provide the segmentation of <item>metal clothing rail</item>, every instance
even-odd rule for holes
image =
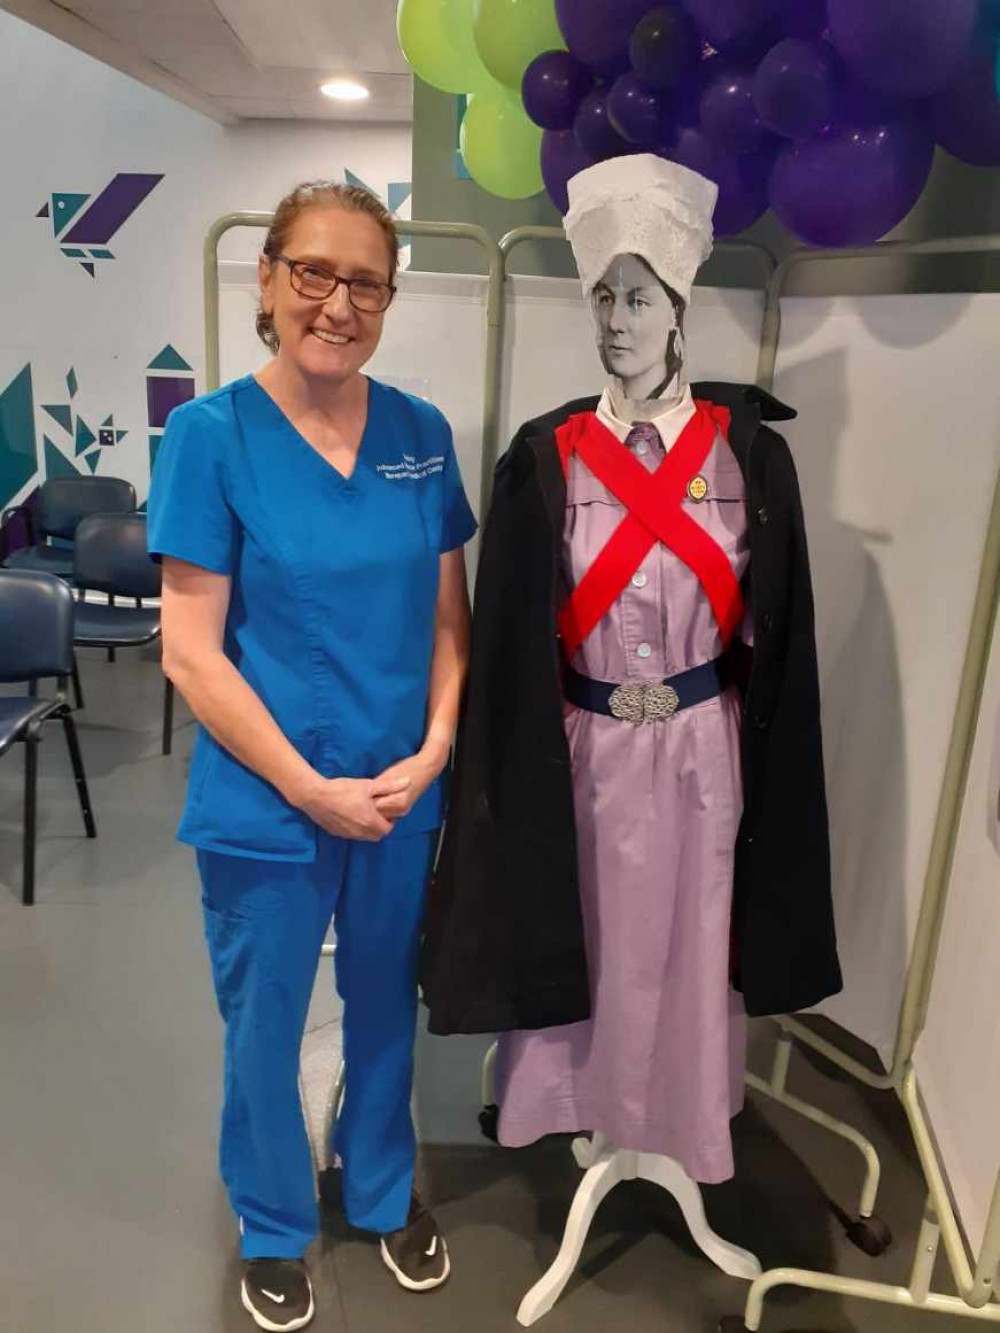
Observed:
[[[1000,1261],[1000,1172],[996,1179],[984,1239],[978,1256],[970,1255],[923,1101],[913,1060],[915,1049],[926,1024],[948,900],[951,874],[1000,597],[1000,478],[998,474],[979,576],[930,852],[915,940],[909,963],[891,1070],[880,1076],[795,1018],[778,1019],[782,1034],[778,1053],[786,1068],[793,1041],[801,1041],[867,1086],[897,1092],[906,1113],[929,1190],[909,1287],[854,1280],[834,1274],[782,1268],[763,1273],[751,1286],[744,1321],[723,1320],[725,1333],[760,1330],[766,1296],[778,1286],[793,1286],[889,1304],[1000,1323],[1000,1305],[993,1300]],[[777,267],[768,289],[757,382],[769,390],[773,384],[781,330],[780,302],[790,275],[804,265],[831,261],[1000,252],[1000,234],[919,242],[886,242],[859,250],[797,250]],[[935,1260],[942,1239],[959,1297],[930,1291]]]
[[[485,252],[488,264],[483,425],[483,457],[496,459],[499,422],[499,383],[502,354],[504,259],[495,241],[485,229],[472,224],[398,221],[395,228],[400,236],[445,238],[473,242]],[[274,214],[263,212],[234,212],[220,218],[211,226],[204,243],[204,286],[206,390],[211,391],[220,386],[219,304],[220,296],[218,246],[221,239],[228,231],[242,227],[269,229]],[[486,514],[492,487],[492,465],[487,473],[484,468],[480,499],[480,514]]]

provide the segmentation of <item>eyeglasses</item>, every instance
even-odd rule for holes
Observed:
[[[351,305],[361,313],[381,313],[387,310],[393,300],[396,290],[395,286],[365,277],[349,279],[338,276],[310,262],[293,260],[284,255],[274,255],[273,259],[288,266],[292,288],[307,299],[325,301],[342,285],[346,286]]]

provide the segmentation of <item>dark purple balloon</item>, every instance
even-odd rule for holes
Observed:
[[[713,220],[715,234],[720,237],[738,235],[754,224],[768,209],[768,181],[774,160],[774,152],[767,150],[752,154],[731,154],[721,151],[698,127],[685,127],[679,131],[674,142],[661,154],[714,181],[719,188],[719,197]]]
[[[897,119],[913,108],[900,99],[875,90],[845,75],[839,82],[836,93],[834,114],[832,120],[831,132],[844,125],[867,128]]]
[[[700,56],[700,38],[690,17],[677,5],[662,5],[650,11],[639,23],[631,36],[629,52],[632,69],[643,84],[656,91],[667,91],[674,88],[685,71],[695,65]]]
[[[895,96],[912,99],[935,95],[953,82],[971,46],[980,0],[828,0],[829,27],[832,41],[852,73],[864,83]]]
[[[581,171],[594,164],[594,160],[579,145],[572,130],[560,131],[547,131],[543,134],[541,152],[541,170],[548,194],[561,214],[565,215],[568,210],[568,181]]]
[[[566,130],[571,128],[580,104],[593,85],[593,75],[567,51],[550,51],[538,56],[528,67],[522,83],[522,98],[525,110],[531,120],[545,130]]]
[[[758,69],[753,82],[753,99],[762,123],[775,133],[797,140],[812,136],[830,123],[836,109],[841,63],[830,45],[819,38],[788,38],[775,46],[764,59]]]
[[[619,77],[608,94],[607,103],[609,117],[614,128],[633,145],[652,147],[663,142],[669,133],[673,122],[670,101],[645,87],[631,71]]]
[[[718,147],[727,152],[751,151],[762,146],[769,135],[759,116],[754,100],[754,74],[751,69],[735,67],[727,64],[712,75],[704,87],[700,102],[700,123],[703,130]]]
[[[963,161],[978,166],[1000,166],[1000,99],[997,94],[993,53],[985,43],[967,61],[954,84],[929,103],[929,123],[936,140],[953,155]]]
[[[777,16],[777,23],[782,35],[788,37],[807,37],[821,34],[826,30],[828,22],[827,7],[827,0],[779,0]]]
[[[774,22],[778,11],[779,0],[683,0],[688,12],[712,45],[717,49],[722,50],[752,42],[757,34]]]
[[[629,154],[635,151],[635,146],[624,139],[613,126],[608,112],[608,94],[606,89],[597,88],[583,100],[575,119],[573,131],[582,150],[587,153],[596,161]]]
[[[894,120],[868,128],[845,127],[813,140],[787,147],[778,157],[770,181],[770,203],[784,224],[800,238],[817,246],[837,247],[866,245],[875,242],[899,224],[916,204],[930,173],[934,149],[933,140],[917,113],[908,113]]]
[[[582,63],[596,73],[605,77],[616,77],[627,69],[629,64],[629,42],[635,26],[655,4],[657,0],[556,0],[556,15],[568,48]]]

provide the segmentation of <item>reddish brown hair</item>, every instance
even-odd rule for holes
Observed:
[[[392,283],[398,266],[399,244],[396,228],[390,213],[377,196],[363,187],[328,181],[315,181],[301,184],[286,195],[277,206],[263,248],[263,254],[271,259],[283,253],[293,229],[300,216],[310,208],[340,208],[346,211],[366,214],[378,224],[386,241],[389,263],[388,281]],[[259,309],[256,321],[257,334],[273,353],[278,352],[279,340],[272,316]]]

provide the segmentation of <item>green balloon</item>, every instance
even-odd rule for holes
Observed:
[[[504,89],[492,95],[475,95],[470,100],[461,131],[461,150],[470,175],[487,192],[506,199],[523,199],[539,193],[544,187],[540,162],[542,130],[529,120],[518,97]]]
[[[479,54],[485,67],[496,80],[520,93],[523,76],[529,64],[539,55],[548,50],[565,49],[565,43],[556,18],[555,0],[474,0],[474,35]]]
[[[473,0],[399,0],[397,12],[397,34],[401,50],[416,74],[433,87],[448,93],[466,93],[489,90],[496,84],[488,73],[476,48],[473,33]]]

